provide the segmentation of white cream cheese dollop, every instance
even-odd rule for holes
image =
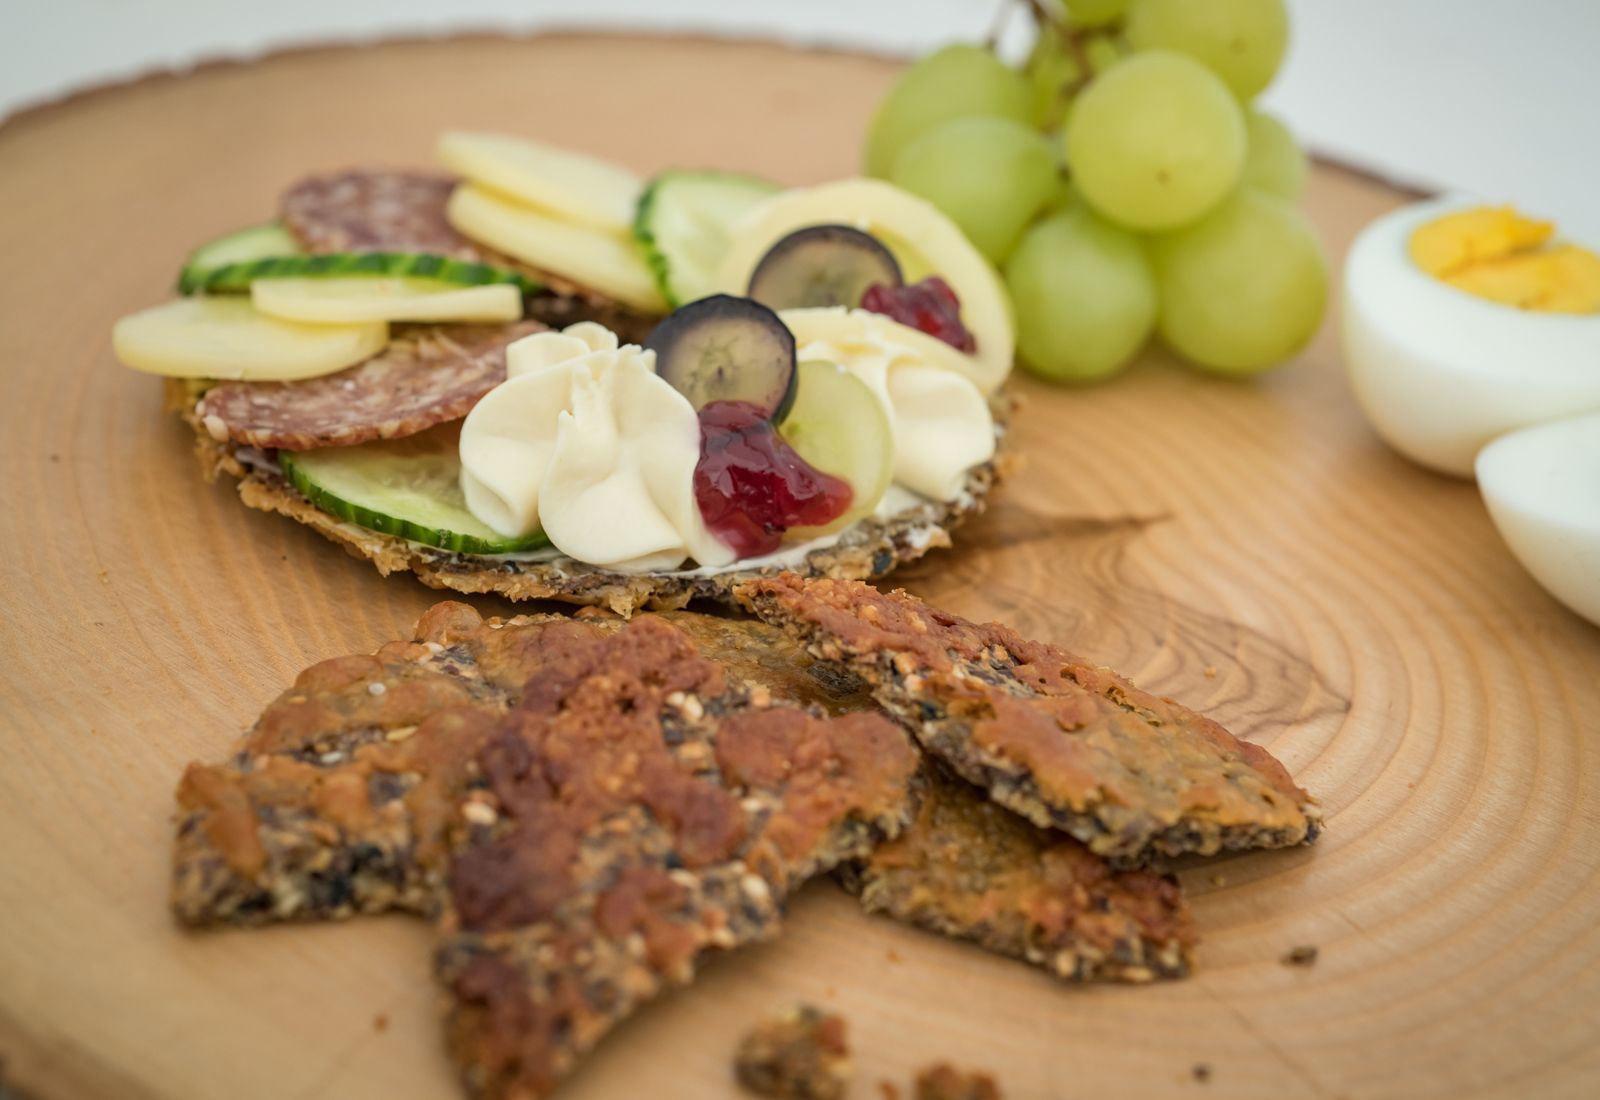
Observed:
[[[510,538],[541,527],[557,551],[579,561],[620,571],[656,571],[676,568],[688,558],[712,568],[731,563],[736,556],[705,527],[692,487],[702,436],[696,414],[686,398],[654,372],[654,353],[633,345],[619,346],[614,333],[587,321],[558,332],[538,333],[513,343],[507,349],[507,380],[485,395],[463,422],[460,441],[461,484],[470,512],[495,531]]]
[[[992,412],[982,392],[966,375],[945,364],[950,355],[961,355],[953,348],[880,314],[857,309],[815,308],[783,311],[780,315],[796,337],[799,360],[824,359],[844,367],[866,383],[887,409],[894,438],[894,481],[924,496],[940,501],[952,499],[962,490],[968,470],[994,457],[995,435]],[[938,344],[948,355],[927,345]]]

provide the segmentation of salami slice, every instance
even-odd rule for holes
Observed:
[[[505,377],[505,347],[515,340],[545,328],[536,321],[500,325],[473,324],[416,326],[399,331],[386,349],[365,362],[330,375],[296,382],[229,382],[211,388],[198,403],[196,415],[212,438],[263,448],[303,450],[404,437],[465,416],[479,399]]]
[[[485,262],[484,253],[450,226],[445,215],[446,203],[457,181],[451,177],[421,172],[363,169],[304,179],[284,196],[282,211],[284,225],[303,246],[314,253],[390,251],[431,253],[474,262]]]

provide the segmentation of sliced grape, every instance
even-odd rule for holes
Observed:
[[[713,401],[737,401],[757,406],[771,420],[780,421],[794,402],[796,378],[796,339],[775,312],[755,300],[715,294],[679,308],[656,326],[645,345],[656,353],[656,373],[685,396],[697,411]]]
[[[748,296],[775,310],[858,305],[867,288],[877,283],[897,287],[904,283],[900,267],[891,250],[869,234],[844,224],[827,224],[804,227],[786,235],[771,246],[750,276]]]
[[[842,530],[874,511],[892,481],[895,455],[892,427],[881,402],[865,382],[836,363],[812,359],[799,365],[797,396],[787,416],[779,424],[779,434],[811,467],[850,483],[853,495],[850,508],[835,521],[820,527],[790,529],[787,538],[802,540]]]

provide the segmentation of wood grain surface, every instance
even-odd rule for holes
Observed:
[[[779,942],[715,961],[703,982],[652,1007],[608,1040],[563,1097],[732,1097],[728,1057],[743,1026],[800,998],[839,1008],[852,1022],[862,1098],[936,1056],[990,1069],[1013,1100],[1095,1097],[1596,1097],[1600,1085],[1600,634],[1536,589],[1496,537],[1473,487],[1420,472],[1382,447],[1356,413],[1329,326],[1299,361],[1250,385],[1202,379],[1154,352],[1117,382],[1080,392],[1021,381],[1016,437],[1030,464],[962,540],[897,578],[924,597],[1070,645],[1210,713],[1276,752],[1331,811],[1326,835],[1314,849],[1231,857],[1184,870],[1205,940],[1194,979],[1150,988],[1068,988],[1027,967],[866,916],[828,883],[804,891]],[[401,916],[246,932],[183,934],[166,912],[174,785],[186,760],[215,757],[303,665],[401,636],[436,595],[407,577],[387,580],[295,524],[243,509],[228,486],[200,482],[187,429],[160,411],[160,383],[114,365],[107,334],[114,317],[164,298],[184,253],[199,240],[270,215],[281,188],[304,173],[359,164],[426,164],[444,126],[503,128],[610,155],[644,172],[671,165],[743,168],[799,184],[852,173],[867,114],[895,70],[868,58],[692,40],[556,37],[416,43],[306,52],[90,94],[0,127],[0,249],[8,271],[0,301],[0,562],[5,647],[0,695],[0,1082],[34,1098],[447,1098],[459,1095],[441,1049],[425,924]],[[1365,180],[1319,167],[1305,199],[1336,265],[1356,227],[1404,198]],[[1312,968],[1279,961],[1298,944],[1320,948]]]

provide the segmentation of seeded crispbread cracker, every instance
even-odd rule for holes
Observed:
[[[1100,855],[1128,861],[1192,852],[1210,854],[1226,849],[1286,846],[1314,841],[1320,826],[1320,808],[1265,748],[1235,738],[1219,724],[1176,703],[1141,690],[1124,678],[1059,647],[1025,639],[1001,624],[975,624],[898,591],[887,595],[865,584],[787,575],[750,582],[735,595],[764,619],[788,630],[814,657],[842,665],[870,684],[876,701],[912,729],[926,750],[1000,804],[1040,826],[1066,831]]]
[[[454,846],[435,968],[452,999],[447,1042],[474,1097],[542,1097],[620,1020],[663,989],[690,981],[703,954],[766,938],[776,932],[781,899],[796,885],[896,833],[911,816],[918,755],[904,731],[877,712],[828,717],[732,681],[664,619],[646,615],[608,637],[575,643],[545,667],[477,756],[486,785]]]
[[[982,791],[930,765],[918,815],[903,833],[850,864],[840,877],[869,910],[951,937],[970,940],[993,952],[1028,961],[1067,981],[1144,981],[1187,976],[1197,938],[1191,912],[1176,880],[1144,870],[1116,870],[1078,841],[1061,832],[1039,828],[988,799]]]
[[[189,923],[336,917],[391,908],[433,913],[439,919],[438,974],[452,998],[448,1042],[473,1096],[543,1096],[606,1031],[661,989],[689,981],[702,955],[774,935],[786,892],[899,831],[914,811],[919,755],[902,729],[878,712],[828,713],[780,700],[771,688],[729,676],[666,617],[537,616],[485,621],[466,605],[444,603],[425,614],[411,640],[314,665],[265,711],[228,763],[190,766],[180,786],[173,907]],[[738,636],[723,620],[684,615],[713,651],[732,652]]]

